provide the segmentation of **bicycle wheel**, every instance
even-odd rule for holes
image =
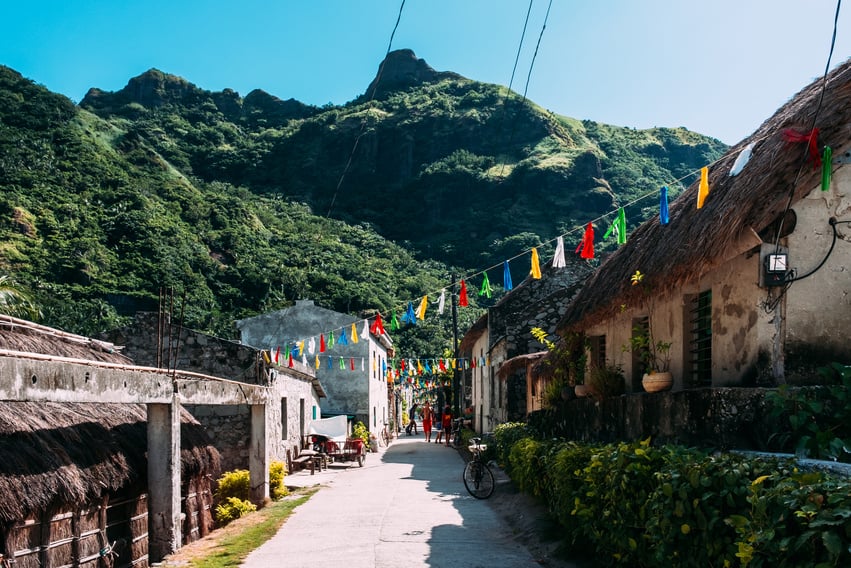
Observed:
[[[486,464],[474,460],[467,463],[464,470],[463,478],[465,487],[472,496],[478,499],[486,499],[494,492],[495,484],[493,474]]]

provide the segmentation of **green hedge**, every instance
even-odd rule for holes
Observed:
[[[730,454],[712,454],[678,446],[651,447],[649,441],[596,445],[558,440],[538,441],[523,424],[506,424],[495,429],[497,459],[521,490],[542,499],[563,528],[566,547],[603,565],[654,566],[851,566],[851,484],[847,479],[837,480],[818,472],[800,472],[790,460]]]

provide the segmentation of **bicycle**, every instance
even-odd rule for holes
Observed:
[[[465,466],[463,474],[463,478],[464,484],[468,492],[474,497],[478,499],[485,499],[491,496],[495,488],[495,480],[492,472],[485,462],[482,455],[488,446],[482,445],[480,438],[472,438],[469,448],[472,454],[472,459]]]
[[[380,433],[381,440],[383,443],[385,447],[389,447],[391,437],[387,429],[387,424],[385,423]]]
[[[461,446],[463,442],[463,437],[462,433],[464,420],[461,418],[452,420],[452,438],[451,442],[452,446],[457,448]]]

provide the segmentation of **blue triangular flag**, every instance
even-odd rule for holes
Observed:
[[[504,261],[504,290],[508,291],[512,290],[513,286],[509,265],[508,261]]]
[[[665,225],[669,223],[668,192],[668,187],[664,185],[661,189],[660,202],[660,224]]]
[[[411,301],[409,303],[405,313],[402,317],[401,320],[405,323],[416,325],[416,315]]]
[[[348,345],[349,342],[347,338],[345,333],[345,329],[344,328],[341,332],[337,342],[338,345]]]

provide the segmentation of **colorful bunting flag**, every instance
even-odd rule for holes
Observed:
[[[710,191],[708,180],[708,167],[705,166],[700,169],[700,178],[697,201],[697,210],[703,207],[705,200],[708,195]]]
[[[386,334],[384,329],[383,324],[380,313],[376,313],[376,317],[370,330],[374,335],[380,336]]]
[[[617,216],[604,235],[604,239],[608,238],[610,234],[614,235],[618,244],[620,245],[625,244],[627,239],[626,226],[625,211],[622,206],[618,211]]]
[[[830,187],[832,172],[832,150],[830,146],[825,146],[822,159],[822,178],[821,187],[822,191],[828,191]]]
[[[302,340],[298,342],[298,355],[303,357],[305,345],[305,342],[306,341]]]
[[[812,163],[814,169],[818,168],[821,164],[821,158],[818,152],[818,141],[819,128],[813,128],[809,133],[802,133],[790,128],[782,130],[782,135],[785,141],[795,143],[806,142],[808,146],[808,150],[809,154],[808,161]]]
[[[504,285],[504,290],[509,291],[513,289],[513,285],[510,271],[508,261],[504,261],[503,267]]]
[[[488,277],[487,272],[483,272],[483,281],[482,286],[479,292],[479,296],[485,296],[488,298],[492,298],[492,290],[489,281]]]
[[[289,368],[293,368],[294,366],[294,364],[292,352],[290,352],[290,354],[288,358],[288,366]]]
[[[281,351],[280,348],[280,346],[278,346],[275,354],[274,360],[276,364],[279,363]]]
[[[352,322],[351,329],[351,337],[352,343],[356,344],[359,342],[359,338],[357,333],[356,324]]]
[[[554,257],[551,265],[555,268],[562,268],[566,266],[565,253],[565,248],[563,236],[557,237],[556,246]]]
[[[660,224],[665,225],[669,223],[668,189],[668,186],[662,186],[660,193]]]
[[[580,253],[580,257],[586,259],[594,259],[594,234],[593,225],[590,221],[587,225],[581,241],[577,247],[576,252]]]
[[[395,331],[399,329],[400,327],[395,310],[391,310],[391,320],[390,327],[391,331]]]
[[[428,301],[427,300],[427,296],[423,296],[419,306],[416,311],[416,315],[417,319],[424,320],[425,315],[427,308]]]
[[[335,339],[333,331],[329,333],[329,337],[326,343],[326,349],[330,350],[331,349],[332,349],[335,343]]]
[[[729,172],[729,176],[732,177],[738,175],[744,168],[747,164],[751,156],[755,143],[751,142],[739,153]]]
[[[409,302],[407,308],[406,313],[402,317],[402,322],[411,325],[416,325],[416,315],[413,306],[411,302]]]
[[[541,271],[540,267],[539,256],[536,247],[531,248],[531,269],[530,273],[533,279],[541,279]]]
[[[445,303],[445,296],[446,292],[445,288],[440,291],[441,292],[438,303],[438,314],[442,315],[444,313]]]
[[[315,352],[316,345],[315,338],[311,336],[308,342],[308,350],[309,354],[313,355]]]
[[[345,366],[343,357],[340,357],[339,360],[339,369],[341,370],[345,370]]]
[[[350,370],[352,371],[356,370],[355,369],[354,357],[350,358]]]
[[[326,346],[324,336],[324,334],[320,334],[320,345],[319,352],[323,354],[326,350]]]
[[[316,355],[315,356],[315,368],[318,369],[320,368],[320,362],[318,354]]]
[[[327,358],[327,367],[328,369],[332,369],[332,358],[333,357],[329,356]]]
[[[463,278],[460,283],[459,304],[460,307],[464,307],[468,306],[468,301],[466,283]]]

